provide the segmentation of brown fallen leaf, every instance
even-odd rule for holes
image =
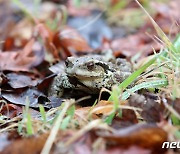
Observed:
[[[14,104],[25,105],[26,105],[27,101],[27,97],[30,104],[28,105],[31,107],[39,108],[37,107],[39,107],[38,103],[42,103],[43,104],[48,101],[47,97],[41,92],[35,89],[30,89],[30,88],[28,89],[23,91],[23,89],[19,92],[14,93],[2,92],[2,97],[6,100]],[[47,105],[51,105],[50,106],[46,106],[46,107],[50,107],[52,105],[50,104]]]
[[[3,50],[6,51],[11,51],[14,47],[15,49],[14,45],[15,43],[13,42],[15,42],[14,38],[10,37],[6,38],[3,44]]]
[[[7,1],[0,1],[0,22],[1,20],[0,24],[0,49],[2,49],[3,45],[3,43],[1,41],[5,41],[11,30],[14,29],[15,23],[15,17],[13,15],[13,11],[11,7],[9,2]]]
[[[151,7],[155,9],[156,10],[156,14],[154,18],[153,16],[154,19],[164,32],[168,35],[170,34],[172,38],[172,35],[177,35],[175,34],[179,33],[179,21],[180,23],[179,19],[180,13],[179,9],[180,1],[178,0],[174,0],[166,3],[155,2],[151,2]],[[145,27],[146,29],[150,27]]]
[[[24,153],[29,154],[35,154],[40,153],[48,136],[48,134],[41,134],[43,135],[26,138],[20,139],[15,140],[4,148],[1,152],[1,154],[26,154]]]
[[[11,118],[15,117],[21,113],[22,113],[22,108],[16,105],[12,104],[6,104],[2,105],[0,110],[0,114],[8,117]]]
[[[118,115],[119,112],[117,111],[116,115],[113,120],[112,123],[111,127],[116,128],[114,129],[118,129],[124,127],[125,127],[138,123],[138,121],[135,113],[134,110],[126,108],[127,107],[129,106],[122,106],[124,105],[121,106],[119,107],[123,109],[118,111],[122,112],[121,113],[121,115]],[[94,115],[102,115],[106,116],[111,114],[114,108],[113,102],[102,100],[92,108],[90,113]],[[124,102],[126,102],[125,100]]]
[[[97,114],[109,115],[113,110],[113,102],[109,101],[101,100],[101,101],[97,103],[99,104],[96,104],[92,110],[93,113],[99,115]]]
[[[129,57],[133,56],[139,52],[143,55],[141,56],[146,56],[152,53],[153,53],[153,51],[152,47],[157,51],[161,50],[160,49],[160,46],[153,40],[148,36],[147,35],[140,32],[141,33],[132,34],[134,35],[129,35],[129,36],[125,38],[121,38],[113,40],[110,45],[111,49],[114,51],[115,56],[123,55],[127,57]]]
[[[18,88],[22,88],[30,86],[35,86],[37,84],[37,80],[34,80],[29,77],[29,76],[21,74],[12,73],[8,73],[7,75],[6,73],[7,80],[8,78],[8,83],[11,87],[15,89]]]
[[[49,53],[52,54],[55,59],[59,59],[59,56],[56,48],[54,44],[53,43],[54,32],[44,24],[40,23],[42,24],[38,24],[36,27],[36,29],[43,41],[44,45]]]
[[[56,141],[58,141],[58,145],[60,146],[56,146],[54,150],[54,153],[65,153],[82,154],[80,153],[85,154],[83,153],[91,154],[92,152],[92,145],[95,141],[97,138],[97,136],[93,133],[95,132],[90,131],[86,133],[69,146],[65,146],[64,143],[66,143],[66,141],[77,133],[77,131],[75,130],[70,129],[70,130],[59,131],[59,133],[58,133]]]
[[[155,95],[154,95],[147,93],[146,95],[142,95],[136,94],[131,96],[128,103],[131,105],[129,106],[137,107],[142,109],[142,112],[140,112],[141,115],[145,121],[149,123],[153,123],[160,122],[162,119],[165,107],[164,109],[164,105],[163,107],[162,103],[159,103],[155,100],[157,100],[157,96]]]
[[[119,145],[117,146],[126,148],[132,146],[136,146],[148,149],[150,149],[157,152],[158,151],[162,152],[165,149],[162,149],[162,146],[163,142],[167,141],[167,134],[164,130],[160,128],[155,125],[145,124],[139,124],[135,125],[118,130],[113,133],[98,132],[97,135],[98,135],[106,139],[107,140],[107,144],[112,145]]]
[[[114,117],[114,119],[112,121],[111,127],[115,128],[116,129],[124,128],[130,126],[131,126],[138,123],[138,120],[134,111],[129,109],[124,109],[120,112],[122,112],[122,114],[123,115]]]
[[[38,65],[38,64],[42,62],[43,58],[42,58],[43,56],[41,51],[36,51],[40,53],[41,54],[37,55],[33,52],[33,46],[35,42],[34,38],[33,40],[32,38],[26,45],[23,50],[22,50],[15,52],[4,52],[0,51],[0,60],[1,58],[0,65],[0,70],[2,71],[6,70],[13,71],[30,71],[31,68]]]
[[[8,139],[8,133],[1,133],[0,136],[0,144],[1,142],[0,147],[0,154],[1,152],[4,148],[5,147],[9,144],[10,144],[10,141]]]
[[[174,105],[174,109],[180,114],[180,98],[175,99],[177,100],[171,101],[173,100],[168,100],[168,102],[170,105]]]
[[[61,31],[56,33],[54,37],[53,41],[57,49],[62,50],[64,50],[64,53],[60,51],[61,57],[66,58],[67,56],[71,56],[76,53],[79,52],[83,52],[87,53],[92,51],[92,50],[89,46],[87,42],[78,32],[78,31],[70,27],[66,26]]]
[[[33,36],[33,30],[34,26],[32,22],[28,19],[26,18],[24,18],[18,22],[16,22],[13,26],[13,28],[8,30],[8,34],[5,39],[5,44],[3,44],[3,51],[12,51],[16,49],[20,49],[24,47],[29,41]]]

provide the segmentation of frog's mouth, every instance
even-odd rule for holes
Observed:
[[[87,86],[77,78],[75,77],[71,77],[73,76],[69,77],[69,79],[70,83],[76,86],[79,85],[83,87],[88,89],[90,91],[93,89],[91,88],[90,88]],[[85,79],[84,80],[85,82]],[[92,80],[92,79],[91,78],[91,80]],[[90,81],[90,80],[89,79],[89,81]]]
[[[72,76],[78,78],[78,79],[93,78],[101,77],[104,71],[97,72],[93,71],[92,72],[84,70],[80,70],[72,71],[71,69],[71,72],[67,72],[69,71],[65,72],[69,75],[67,76]]]
[[[88,80],[90,81],[95,80],[101,77],[97,76],[83,76],[77,75],[79,76],[73,76],[78,80],[82,80],[80,81],[85,80],[89,81]]]

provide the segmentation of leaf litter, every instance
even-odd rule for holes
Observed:
[[[147,72],[153,71],[141,77],[137,84],[158,78],[164,73],[167,74],[168,86],[142,89],[137,92],[129,93],[132,95],[126,100],[118,100],[116,105],[116,100],[111,101],[107,99],[112,92],[108,90],[103,91],[100,101],[98,101],[98,95],[93,95],[89,96],[75,91],[66,91],[66,97],[56,98],[52,96],[48,96],[48,89],[53,79],[58,73],[62,73],[65,66],[63,64],[65,59],[69,56],[78,56],[97,53],[110,48],[116,57],[122,57],[130,60],[136,69],[137,69],[155,53],[161,52],[168,42],[164,42],[162,36],[158,36],[151,22],[139,11],[142,11],[135,2],[130,0],[125,3],[112,0],[105,4],[94,1],[90,2],[79,2],[72,0],[67,2],[57,1],[53,1],[37,3],[34,2],[28,3],[29,8],[23,7],[28,4],[24,1],[13,0],[14,2],[0,2],[0,8],[5,8],[5,12],[0,11],[0,30],[1,38],[0,49],[0,69],[1,73],[0,80],[0,99],[1,103],[0,110],[0,127],[1,129],[0,142],[7,144],[0,147],[1,153],[82,153],[117,153],[176,153],[179,149],[172,150],[166,149],[162,149],[162,143],[166,141],[179,141],[179,111],[179,84],[178,75],[179,63],[172,53],[158,59],[160,64],[164,58],[170,57],[170,62],[159,67],[153,65],[148,68]],[[154,20],[162,29],[165,34],[170,36],[170,40],[178,40],[179,26],[179,21],[178,0],[170,2],[153,2],[141,1],[142,6],[151,13]],[[91,23],[91,20],[85,20],[92,17],[97,20]],[[117,30],[123,29],[123,34]],[[19,5],[14,8],[14,3]],[[99,13],[94,16],[94,11]],[[176,42],[176,50],[179,52]],[[171,70],[172,66],[177,66]],[[112,30],[115,26],[116,31]],[[138,23],[139,18],[142,21]],[[132,21],[132,13],[134,14]],[[79,25],[81,21],[83,24]]]

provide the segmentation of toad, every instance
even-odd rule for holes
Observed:
[[[53,81],[51,87],[50,85],[49,95],[52,96],[61,97],[63,94],[64,88],[68,88],[73,89],[84,91],[87,93],[91,94],[95,94],[99,92],[103,87],[109,89],[115,84],[119,84],[127,78],[132,72],[132,66],[126,59],[118,58],[116,59],[113,55],[111,51],[110,50],[108,51],[104,51],[104,55],[87,55],[79,57],[68,57],[66,61],[65,62],[65,71],[56,76]]]

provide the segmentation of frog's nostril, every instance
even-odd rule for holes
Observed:
[[[68,60],[65,60],[65,65],[68,66]]]
[[[65,63],[66,67],[73,67],[73,63],[67,59],[66,58]]]
[[[66,59],[64,63],[65,63],[66,67],[73,67],[73,63],[68,59]]]

